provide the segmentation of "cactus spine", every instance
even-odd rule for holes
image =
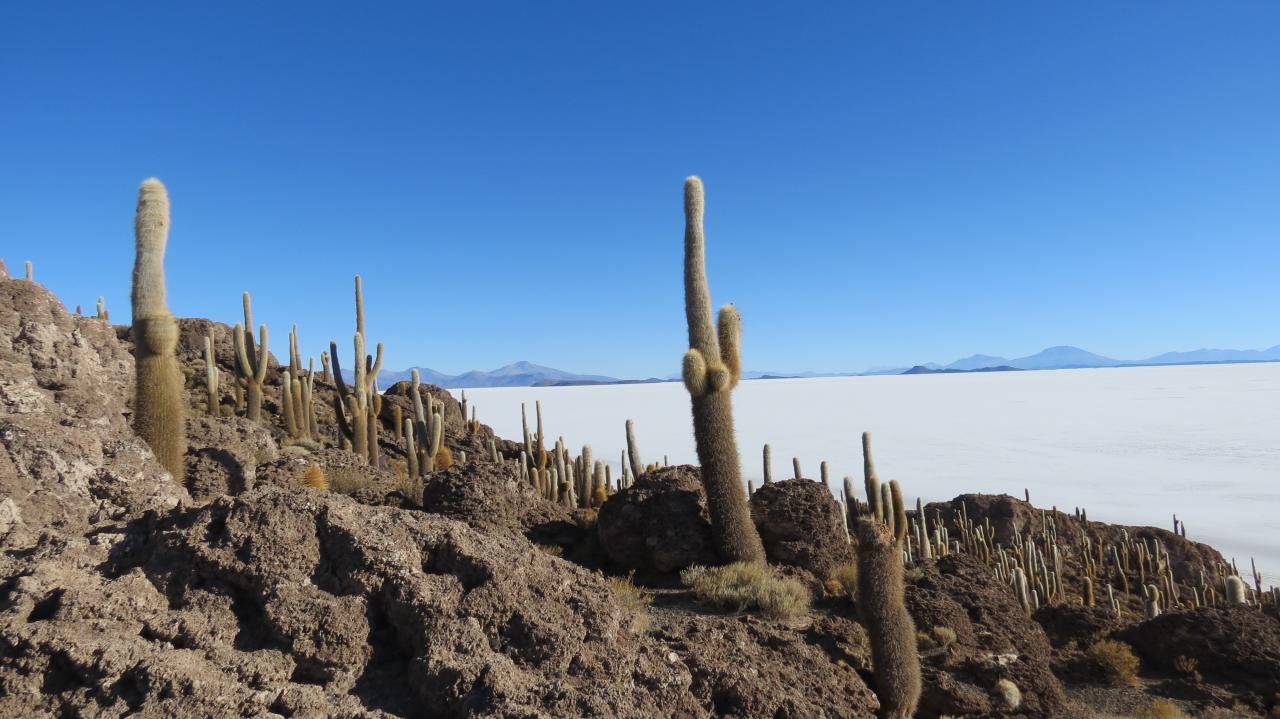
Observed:
[[[761,540],[752,521],[744,493],[733,421],[731,391],[738,383],[741,373],[739,346],[741,319],[732,304],[720,309],[717,327],[713,327],[711,319],[711,300],[706,274],[703,224],[704,198],[702,182],[698,177],[689,177],[684,184],[685,226],[684,280],[689,346],[683,360],[683,380],[690,395],[696,444],[712,527],[720,558],[726,563],[739,561],[764,562],[765,556]]]
[[[897,481],[891,481],[884,490],[871,491],[872,483],[868,482],[868,504],[876,508],[875,513],[857,517],[855,524],[858,581],[857,606],[869,636],[881,719],[909,719],[914,715],[921,693],[921,674],[913,623],[904,605],[903,546],[908,527],[903,499]],[[874,478],[874,469],[868,453],[864,458],[864,468],[870,472],[868,479]],[[869,452],[869,445],[864,434],[864,452]]]
[[[132,284],[132,304],[136,383],[134,428],[152,448],[159,463],[181,484],[184,477],[184,456],[186,449],[183,379],[178,369],[175,353],[178,336],[178,323],[167,304],[163,263],[170,221],[169,202],[166,189],[160,181],[153,178],[144,181],[140,187],[135,220],[136,255]]]

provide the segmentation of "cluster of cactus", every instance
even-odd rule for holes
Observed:
[[[698,177],[689,177],[684,184],[685,231],[684,244],[684,288],[689,347],[683,358],[683,381],[690,395],[696,448],[717,552],[723,562],[765,562],[765,555],[762,542],[752,520],[743,487],[733,418],[731,392],[741,379],[741,368],[739,348],[741,323],[737,310],[731,305],[722,306],[714,328],[711,317],[711,299],[705,270],[705,240],[703,227],[704,197],[702,182]]]
[[[334,402],[335,418],[338,425],[340,445],[344,449],[348,449],[374,467],[380,464],[378,416],[381,408],[382,397],[376,387],[376,378],[381,369],[383,358],[383,346],[380,342],[376,348],[376,357],[366,354],[366,343],[362,286],[362,279],[358,274],[355,278],[356,330],[354,337],[354,383],[348,387],[342,375],[336,342],[331,341],[329,355],[334,381],[337,387]]]
[[[170,207],[166,187],[155,178],[144,181],[140,187],[135,220],[136,255],[132,281],[132,312],[136,383],[134,426],[138,434],[148,443],[160,464],[179,482],[183,482],[186,445],[183,379],[175,355],[179,332],[178,323],[167,304],[164,270],[163,265],[170,223]]]
[[[853,526],[858,570],[856,604],[869,638],[881,719],[908,719],[914,715],[921,693],[921,672],[914,625],[904,603],[904,578],[905,548],[909,526],[900,487],[896,481],[880,484],[871,459],[869,441],[864,434],[864,480],[867,498],[866,512],[855,511]]]
[[[569,508],[597,508],[605,502],[614,488],[611,468],[604,461],[595,459],[590,445],[585,445],[576,458],[567,450],[563,437],[559,438],[550,454],[544,448],[544,432],[541,406],[539,401],[536,406],[536,433],[530,433],[525,405],[521,405],[523,446],[516,464],[522,481],[530,485],[542,498]],[[491,444],[492,457],[496,462],[502,459]]]
[[[452,464],[452,454],[443,444],[444,430],[444,403],[428,395],[424,405],[421,389],[419,372],[415,367],[411,374],[411,391],[414,408],[414,419],[402,418],[403,426],[400,434],[404,437],[409,477],[416,478],[424,476],[439,469],[444,469]]]
[[[233,329],[236,375],[236,411],[243,411],[246,418],[255,423],[260,421],[264,385],[269,355],[269,333],[266,324],[259,326],[259,339],[255,346],[253,335],[252,297],[246,290],[242,297],[244,325],[237,323]]]
[[[1118,617],[1126,610],[1126,596],[1137,602],[1142,616],[1152,618],[1170,610],[1229,604],[1280,605],[1280,590],[1264,590],[1261,574],[1253,565],[1252,586],[1242,578],[1234,564],[1183,570],[1189,573],[1179,579],[1164,543],[1155,533],[1138,539],[1122,528],[1119,540],[1110,544],[1090,530],[1086,511],[1076,507],[1074,517],[1081,524],[1075,550],[1059,540],[1057,510],[1040,510],[1039,532],[1015,530],[1008,547],[997,540],[989,518],[980,525],[970,519],[964,503],[949,518],[957,533],[954,539],[939,509],[930,517],[918,503],[907,539],[905,555],[909,561],[963,552],[974,556],[990,566],[996,579],[1010,588],[1027,615],[1050,603],[1077,602],[1090,607],[1102,602]],[[1078,594],[1071,594],[1064,579],[1072,573],[1079,578]],[[1177,536],[1185,536],[1185,523],[1176,521]],[[850,492],[847,479],[845,494]]]
[[[298,344],[297,326],[293,325],[289,337],[290,356],[288,369],[282,371],[281,394],[281,402],[287,434],[295,443],[313,443],[319,435],[318,425],[313,405],[314,381],[314,358],[308,358],[308,367],[304,376]]]

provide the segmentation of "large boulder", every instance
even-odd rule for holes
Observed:
[[[671,573],[692,565],[713,565],[718,563],[704,492],[698,468],[689,464],[660,468],[644,474],[631,486],[611,496],[598,511],[597,530],[602,549],[610,560],[620,568],[646,572]]]
[[[754,492],[750,500],[752,517],[771,562],[799,567],[807,570],[824,580],[836,566],[854,561],[854,555],[844,528],[840,506],[823,483],[805,479],[792,479],[765,484]]]
[[[149,447],[130,429],[130,404],[134,389],[134,365],[127,346],[117,339],[113,328],[102,320],[71,315],[51,293],[33,281],[0,279],[0,499],[0,544],[28,544],[41,529],[83,533],[92,523],[120,516],[173,507],[189,496],[157,463]]]
[[[1182,658],[1194,660],[1199,672],[1207,682],[1227,688],[1237,696],[1252,697],[1251,703],[1259,712],[1270,708],[1269,702],[1280,697],[1280,621],[1249,606],[1201,607],[1190,611],[1172,611],[1116,632],[1117,637],[1132,645],[1146,667],[1173,673],[1176,669],[1174,662]]]

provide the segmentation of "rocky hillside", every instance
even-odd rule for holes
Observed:
[[[388,389],[381,403],[378,467],[339,447],[329,382],[315,381],[315,439],[290,442],[279,402],[282,367],[268,362],[262,417],[254,423],[235,412],[231,329],[204,319],[182,319],[179,352],[189,405],[185,483],[175,483],[130,428],[133,372],[129,330],[68,313],[54,296],[35,283],[0,277],[0,718],[230,717],[261,718],[592,717],[875,718],[877,679],[848,574],[853,556],[840,505],[823,483],[802,479],[771,483],[752,494],[751,512],[778,580],[807,596],[773,613],[710,599],[683,569],[717,562],[697,467],[653,467],[591,509],[551,501],[517,469],[522,446],[465,421],[462,408],[442,389],[423,385],[419,399],[442,406],[443,442],[457,460],[411,482],[395,426],[415,405],[407,382]],[[906,567],[906,604],[915,625],[924,681],[918,717],[1280,716],[1280,622],[1273,596],[1256,588],[1232,589],[1231,571],[1213,549],[1159,529],[1109,526],[1002,497],[968,495],[909,514],[919,536]],[[200,352],[211,332],[226,391],[210,413]],[[1027,592],[1015,590],[1023,566]]]

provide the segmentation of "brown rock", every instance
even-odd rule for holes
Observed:
[[[950,555],[940,560],[919,562],[920,578],[906,585],[906,605],[920,631],[941,625],[955,631],[956,641],[940,653],[931,654],[923,666],[924,688],[920,707],[922,716],[980,714],[987,711],[999,679],[1010,679],[1023,692],[1019,716],[1047,719],[1061,716],[1065,706],[1061,685],[1050,669],[1051,648],[1040,626],[1024,614],[1009,590],[993,580],[991,569],[967,555]]]
[[[1229,688],[1234,693],[1248,698],[1255,709],[1264,710],[1270,707],[1265,701],[1280,694],[1280,621],[1258,611],[1256,607],[1237,606],[1233,607],[1204,607],[1188,611],[1173,611],[1118,631],[1116,637],[1132,645],[1145,667],[1170,672],[1175,670],[1173,663],[1179,656],[1196,660],[1199,671],[1206,681]]]
[[[661,468],[644,474],[631,486],[611,496],[600,509],[597,522],[597,532],[603,550],[611,562],[624,569],[664,573],[675,572],[692,565],[714,565],[719,563],[716,552],[698,468],[689,464]]]
[[[836,566],[854,561],[853,551],[843,528],[840,507],[824,484],[807,479],[791,479],[766,484],[755,491],[750,500],[752,518],[764,544],[768,558],[772,562],[804,568],[820,578],[826,578]]]
[[[79,532],[101,519],[174,506],[188,495],[157,464],[149,448],[130,428],[128,402],[133,393],[134,364],[126,346],[117,341],[113,328],[98,319],[73,316],[43,286],[22,280],[0,280],[0,498],[0,542],[12,545],[28,544],[42,528]]]

